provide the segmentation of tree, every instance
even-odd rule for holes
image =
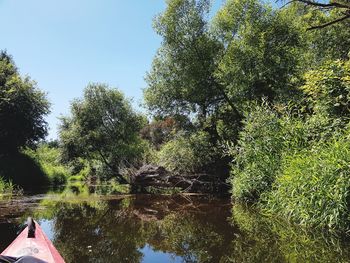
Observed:
[[[47,124],[44,117],[49,113],[49,104],[44,93],[38,89],[35,82],[28,77],[21,77],[13,61],[12,57],[5,52],[1,51],[0,54],[0,155],[15,153],[22,147],[27,146],[32,146],[37,142],[45,137],[47,133]]]
[[[350,1],[348,0],[339,0],[327,1],[301,0],[293,0],[288,2],[288,3],[297,2],[304,4],[306,6],[313,8],[317,10],[320,10],[326,13],[332,13],[337,15],[332,17],[329,21],[319,23],[316,25],[311,25],[308,30],[319,29],[324,28],[350,19]]]
[[[318,67],[328,60],[335,60],[340,59],[345,60],[349,58],[350,44],[350,19],[339,22],[323,27],[317,27],[317,25],[323,25],[336,20],[339,16],[340,10],[336,8],[332,9],[315,8],[315,6],[310,6],[295,0],[293,3],[288,5],[280,10],[280,13],[288,17],[293,18],[293,24],[300,28],[300,32],[302,33],[302,42],[306,48],[303,55],[305,58],[302,65],[304,70],[314,69]],[[313,31],[309,29],[316,25]]]
[[[152,68],[146,78],[148,86],[145,92],[145,100],[148,107],[153,113],[163,115],[186,114],[199,122],[199,127],[206,130],[214,137],[226,140],[228,135],[234,139],[240,126],[245,105],[253,100],[261,100],[264,96],[271,102],[277,100],[282,101],[299,93],[292,82],[299,75],[300,55],[302,45],[299,28],[295,26],[291,18],[286,16],[257,0],[228,0],[210,24],[207,17],[209,8],[208,0],[170,0],[166,11],[155,20],[155,29],[163,38],[163,42],[153,62]],[[222,116],[230,116],[229,119]]]
[[[145,100],[147,105],[150,110],[157,114],[163,115],[186,114],[195,114],[201,122],[223,102],[230,104],[234,112],[238,115],[238,111],[228,98],[223,87],[217,81],[214,76],[216,68],[215,60],[220,51],[223,47],[216,39],[212,37],[208,29],[207,18],[209,10],[209,0],[169,0],[167,8],[165,12],[156,18],[154,26],[157,33],[163,37],[163,42],[153,62],[152,69],[147,75],[146,79],[148,86],[145,92]]]
[[[83,98],[73,101],[71,105],[71,117],[66,117],[62,119],[60,130],[60,138],[63,149],[63,155],[64,159],[70,161],[76,158],[81,157],[88,159],[91,163],[97,161],[113,173],[120,182],[126,183],[126,181],[119,172],[121,164],[128,165],[140,157],[142,150],[142,144],[139,136],[139,132],[144,122],[144,118],[140,115],[133,111],[130,103],[121,92],[106,85],[102,84],[90,84],[85,89]]]
[[[262,4],[259,0],[228,0],[222,8],[217,14],[213,22],[213,30],[221,41],[225,49],[219,61],[215,76],[218,80],[225,88],[230,100],[235,102],[238,105],[243,105],[248,102],[254,100],[260,100],[265,97],[269,102],[278,101],[284,101],[297,93],[292,81],[298,76],[302,47],[300,31],[295,25],[290,17],[284,16],[279,11],[273,10],[271,6]]]

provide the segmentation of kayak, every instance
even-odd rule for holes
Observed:
[[[62,257],[52,243],[47,237],[41,228],[39,224],[30,218],[28,220],[28,225],[19,235],[0,255],[12,257],[16,258],[20,258],[25,256],[29,256],[34,257],[48,263],[66,263]]]

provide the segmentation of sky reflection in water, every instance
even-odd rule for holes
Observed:
[[[15,238],[27,216],[34,216],[65,259],[67,263],[94,262],[233,262],[350,262],[348,244],[338,239],[330,239],[319,235],[307,233],[301,229],[279,222],[273,222],[241,206],[236,205],[232,208],[230,200],[214,198],[206,196],[157,196],[141,195],[123,196],[75,195],[65,192],[61,194],[55,194],[17,197],[11,201],[0,200],[0,250],[2,250]]]

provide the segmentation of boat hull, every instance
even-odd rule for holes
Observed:
[[[65,263],[64,259],[61,256],[50,240],[46,236],[39,225],[35,222],[35,238],[28,238],[28,227],[26,227],[16,239],[1,253],[1,255],[15,257],[32,256],[49,263]]]

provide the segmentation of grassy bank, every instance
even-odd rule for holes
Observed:
[[[0,176],[0,197],[1,195],[12,194],[14,192],[15,188],[13,184],[12,185],[11,181],[6,181],[2,178]]]
[[[264,213],[285,218],[302,225],[330,230],[343,233],[350,233],[350,146],[349,139],[350,135],[349,108],[349,86],[350,66],[349,61],[334,61],[325,63],[319,70],[313,70],[304,75],[305,84],[300,89],[309,108],[298,107],[294,104],[290,107],[278,107],[278,105],[264,104],[250,107],[247,112],[243,123],[244,127],[239,136],[238,145],[231,147],[231,155],[235,157],[232,169],[231,178],[233,199],[256,204]]]

